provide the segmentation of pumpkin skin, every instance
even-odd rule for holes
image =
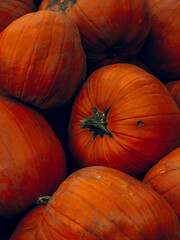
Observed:
[[[18,214],[34,204],[34,203],[38,197],[54,193],[54,192],[64,178],[66,173],[66,164],[64,151],[58,139],[44,118],[35,110],[23,104],[16,100],[11,99],[4,96],[0,96],[0,129],[1,127],[0,136],[1,140],[0,151],[0,197],[0,217],[7,217]]]
[[[157,164],[152,167],[145,176],[143,180],[144,183],[151,187],[159,194],[165,198],[170,205],[174,210],[180,222],[180,148],[178,148],[173,151],[160,160]]]
[[[0,32],[1,32],[12,22],[16,19],[28,13],[36,11],[36,7],[34,1],[32,0],[9,0],[3,1],[5,0],[0,0],[0,17],[1,15],[0,22]]]
[[[150,66],[153,73],[164,82],[178,80],[180,77],[180,27],[179,21],[180,21],[180,0],[163,0],[165,1],[157,0],[148,0],[150,12],[151,20],[151,29],[146,42],[144,50],[146,56]]]
[[[163,83],[162,83],[152,75],[134,65],[124,63],[105,66],[99,69],[89,76],[76,98],[73,106],[69,124],[69,145],[73,156],[81,166],[93,166],[98,165],[112,167],[137,177],[139,174],[143,174],[165,155],[175,148],[180,145],[180,112],[176,104]],[[89,121],[91,125],[88,127]]]
[[[166,85],[166,87],[170,93],[180,109],[180,80],[178,80],[176,81],[168,82]]]
[[[44,211],[46,207],[45,205],[41,205],[34,208],[25,215],[18,224],[11,237],[10,240],[35,240],[36,230],[37,232],[37,227],[43,216]]]
[[[138,180],[131,177],[126,174],[114,169],[105,167],[89,167],[77,171],[70,175],[58,188],[49,201],[46,208],[42,219],[37,229],[36,240],[65,240],[63,239],[72,240],[97,240],[101,239],[116,240],[124,239],[131,240],[159,240],[180,239],[179,230],[179,224],[176,216],[174,212],[163,198],[150,188]]]
[[[74,23],[71,22],[64,14],[47,11],[38,11],[40,12],[30,13],[16,20],[7,27],[2,33],[0,37],[0,87],[10,95],[15,97],[27,103],[32,104],[40,108],[52,108],[61,106],[71,98],[79,86],[84,80],[86,72],[86,61],[84,52],[82,47],[78,30]]]
[[[135,1],[131,0],[126,1],[122,0],[103,0],[105,1],[97,0],[61,0],[57,1],[51,0],[42,0],[39,10],[48,9],[54,11],[62,11],[76,23],[80,33],[83,46],[86,53],[88,63],[93,63],[101,66],[106,62],[109,64],[115,63],[121,59],[128,56],[135,55],[141,48],[150,30],[150,21],[148,4],[146,0],[139,0]]]

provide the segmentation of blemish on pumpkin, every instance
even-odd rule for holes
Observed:
[[[163,171],[160,171],[160,175],[161,174],[165,173],[165,170],[161,170]]]
[[[46,11],[49,7],[52,10],[57,11],[61,11],[65,13],[65,12],[69,12],[73,8],[75,3],[76,3],[76,0],[62,0],[64,1],[60,0],[58,1],[56,0],[52,0],[52,2],[50,2],[46,8]],[[58,5],[58,6],[56,9],[55,6]]]
[[[123,186],[126,188],[129,186],[125,185]]]
[[[80,179],[80,177],[77,177],[77,179]]]
[[[101,179],[103,177],[99,175],[95,177],[98,179]]]
[[[144,124],[141,120],[137,122],[137,125],[140,126],[144,126]]]
[[[99,223],[95,215],[94,218],[94,222],[96,226],[99,226]]]

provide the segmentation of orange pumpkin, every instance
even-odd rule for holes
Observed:
[[[90,167],[78,170],[71,175],[61,184],[48,203],[41,221],[37,228],[36,240],[95,240],[105,239],[108,240],[160,240],[180,240],[180,230],[178,221],[174,212],[163,198],[150,188],[141,182],[133,178],[126,174],[114,169],[105,167]]]
[[[0,216],[6,217],[18,214],[34,204],[34,203],[38,197],[54,193],[60,183],[64,179],[66,172],[66,163],[63,149],[57,137],[43,117],[35,110],[19,102],[19,101],[2,96],[0,96],[0,137],[1,141],[0,148],[0,197]]]
[[[86,53],[88,63],[98,64],[100,66],[106,62],[109,64],[114,63],[125,57],[136,54],[142,46],[150,30],[150,23],[148,2],[145,0],[126,0],[128,1],[120,0],[75,0],[43,0],[39,8],[39,10],[49,9],[55,11],[62,11],[75,22],[79,30],[81,37],[83,46]]]
[[[150,11],[151,23],[151,29],[146,42],[144,49],[144,54],[147,58],[150,66],[153,73],[164,82],[180,79],[180,23],[179,25],[180,19],[180,0],[148,0],[149,7]]]
[[[143,182],[154,189],[155,191],[166,199],[170,205],[174,210],[180,222],[180,148],[178,148],[173,151],[160,160],[157,164],[152,167],[145,176],[143,180]]]
[[[168,82],[166,85],[166,87],[170,93],[180,109],[180,80],[178,80],[176,81]]]
[[[0,32],[1,32],[12,22],[16,19],[30,12],[32,12],[36,11],[36,7],[34,1],[32,0],[1,0],[0,3]]]
[[[11,95],[25,102],[41,108],[48,108],[61,106],[71,98],[79,86],[84,80],[86,72],[86,61],[84,52],[82,48],[78,30],[75,24],[71,22],[68,17],[61,13],[57,13],[49,11],[38,11],[40,12],[30,13],[16,20],[7,27],[2,33],[0,37],[0,88],[10,95]]]
[[[164,84],[152,75],[134,65],[121,63],[123,64],[118,64],[110,65],[100,68],[90,75],[77,96],[74,103],[69,124],[69,142],[70,148],[75,159],[83,166],[89,166],[100,165],[112,167],[123,171],[131,175],[136,176],[143,174],[165,155],[175,148],[180,145],[180,111]]]
[[[25,215],[18,224],[13,233],[10,239],[11,240],[35,240],[35,237],[38,225],[40,222],[43,216],[44,211],[46,207],[45,205],[41,205],[34,208]]]

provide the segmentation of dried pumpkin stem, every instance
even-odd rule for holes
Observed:
[[[44,197],[39,197],[36,202],[36,205],[47,205],[49,200],[51,197],[52,196],[42,196]]]
[[[110,109],[110,106],[105,112],[101,113],[99,112],[96,107],[93,107],[93,116],[86,119],[80,120],[79,124],[81,128],[89,128],[89,131],[92,132],[93,132],[93,140],[95,139],[97,135],[100,135],[102,139],[105,136],[103,135],[107,135],[113,138],[113,136],[111,132],[107,129],[108,122],[107,121],[107,115]]]

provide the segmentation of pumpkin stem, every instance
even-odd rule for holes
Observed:
[[[93,132],[93,140],[95,139],[97,135],[100,135],[101,139],[102,137],[103,139],[104,135],[107,135],[113,138],[113,136],[111,132],[107,129],[108,122],[106,121],[108,112],[109,112],[110,108],[110,107],[104,111],[106,112],[100,113],[95,106],[94,108],[93,106],[93,116],[86,119],[80,120],[79,124],[81,128],[89,128],[89,131],[92,132]]]
[[[51,197],[52,196],[42,196],[44,197],[39,197],[36,202],[36,205],[47,205],[49,200]]]

